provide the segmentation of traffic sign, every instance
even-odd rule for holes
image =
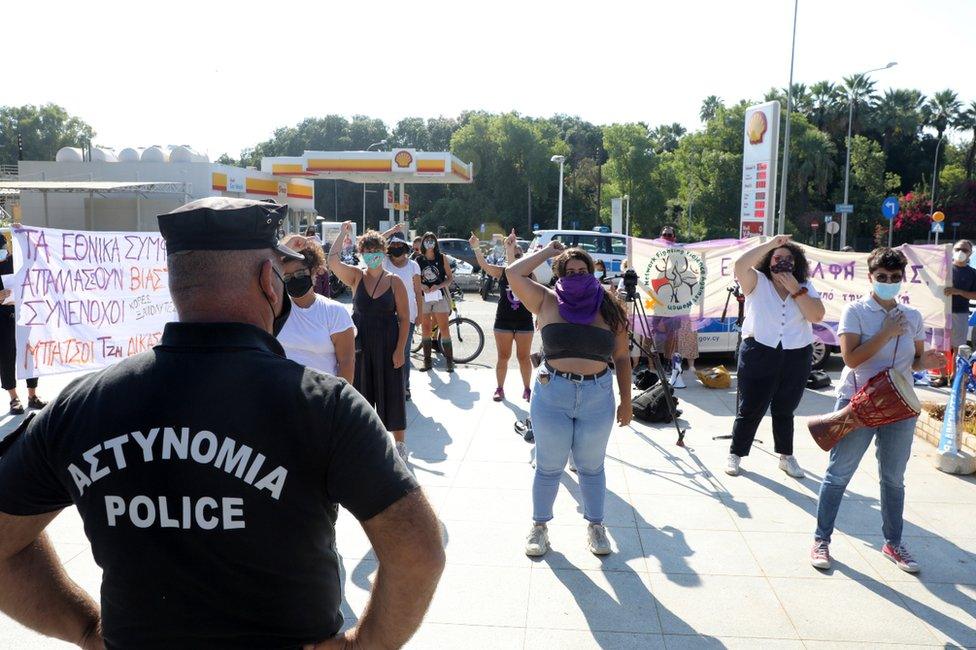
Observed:
[[[819,222],[814,220],[815,221],[812,221],[810,225],[813,230],[817,230],[819,227]]]
[[[533,230],[537,230],[539,229],[539,225],[538,223],[534,223],[533,226]]]
[[[827,233],[834,235],[840,231],[840,223],[833,221],[827,224],[826,229]]]
[[[486,224],[482,223],[480,226],[480,231],[483,235],[486,231]]]
[[[835,204],[835,212],[841,214],[852,214],[854,210],[853,204]]]
[[[825,223],[830,223],[833,219],[832,215],[824,215],[824,219]]]
[[[897,197],[893,196],[889,196],[884,199],[881,206],[882,215],[889,220],[893,219],[900,211],[900,204]]]
[[[934,213],[933,212],[932,219],[935,222],[943,222],[945,218],[944,212],[938,211]]]
[[[941,222],[933,222],[931,225],[931,233],[944,233],[944,224]]]

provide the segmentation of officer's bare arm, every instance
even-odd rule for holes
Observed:
[[[102,648],[99,607],[96,602],[82,589],[67,576],[57,555],[43,530],[58,513],[54,512],[41,515],[21,517],[0,513],[0,610],[18,622],[43,634],[76,644],[83,648]]]
[[[363,524],[378,559],[379,565],[371,595],[357,626],[348,633],[345,640],[363,648],[378,649],[399,648],[407,642],[419,626],[428,607],[444,567],[445,559],[440,525],[431,507],[421,490],[417,489]]]

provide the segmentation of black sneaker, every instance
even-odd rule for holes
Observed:
[[[30,396],[28,400],[28,408],[33,409],[39,410],[43,408],[47,403],[39,398],[35,395],[36,396]]]
[[[10,401],[10,409],[9,413],[12,415],[21,415],[25,413],[25,410],[22,404],[18,398],[15,398]]]
[[[411,392],[409,388],[408,387],[405,391],[405,400],[409,402],[410,400],[411,402]]]

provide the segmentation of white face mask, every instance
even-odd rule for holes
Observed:
[[[970,255],[964,251],[960,250],[959,251],[955,251],[954,256],[954,261],[961,264],[967,262]]]

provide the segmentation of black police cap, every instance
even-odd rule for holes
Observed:
[[[280,205],[274,202],[228,197],[207,197],[186,204],[169,213],[158,215],[159,229],[166,242],[168,253],[187,251],[243,250],[273,249],[285,259],[304,260],[303,256],[278,242],[277,235],[287,212],[287,205]]]

